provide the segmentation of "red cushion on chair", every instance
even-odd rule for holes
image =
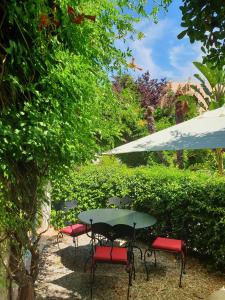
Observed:
[[[158,249],[172,251],[180,252],[182,250],[184,243],[182,240],[168,238],[158,237],[153,241],[152,246],[153,249]]]
[[[93,254],[93,259],[96,261],[105,261],[127,263],[128,259],[127,250],[128,252],[127,248],[125,248],[113,247],[113,248],[105,246],[96,246],[94,256]],[[111,253],[111,248],[112,250],[112,256]]]
[[[59,230],[61,231],[58,232],[68,235],[73,236],[77,236],[83,234],[87,232],[87,226],[83,224],[81,224],[77,223],[79,224],[70,225]]]

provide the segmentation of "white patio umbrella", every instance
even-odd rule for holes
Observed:
[[[131,142],[115,148],[105,153],[110,155],[117,154],[136,152],[151,151],[174,150],[191,149],[205,149],[225,148],[225,106],[211,111],[204,112],[202,115],[176,125]]]

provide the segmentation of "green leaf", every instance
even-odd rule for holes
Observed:
[[[183,31],[177,35],[178,40],[179,39],[181,39],[187,34],[187,30],[185,30]]]

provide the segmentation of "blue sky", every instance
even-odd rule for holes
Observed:
[[[179,8],[182,2],[181,0],[173,0],[168,12],[169,13],[160,13],[159,17],[159,21],[156,25],[152,21],[146,20],[142,21],[136,28],[144,33],[145,37],[143,40],[129,41],[129,46],[133,51],[133,55],[138,65],[143,68],[143,72],[149,70],[152,78],[161,78],[165,77],[169,80],[183,82],[189,80],[194,81],[193,74],[197,72],[192,62],[195,61],[201,61],[202,53],[200,47],[201,47],[200,43],[191,44],[188,38],[186,37],[181,40],[177,40],[177,35],[184,29],[180,26],[182,13]],[[135,70],[136,75],[132,70],[134,76],[140,75],[140,71]]]

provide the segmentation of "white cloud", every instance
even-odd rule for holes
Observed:
[[[155,63],[153,58],[154,50],[154,44],[162,39],[165,33],[165,30],[168,30],[169,27],[171,27],[171,23],[169,19],[161,20],[158,24],[147,24],[147,22],[143,22],[138,26],[138,30],[144,32],[145,38],[141,40],[137,40],[129,43],[129,47],[133,50],[133,53],[137,63],[142,67],[144,72],[149,71],[152,77],[156,78],[169,77],[173,76],[173,72],[170,70],[165,70]]]
[[[133,51],[137,64],[143,68],[143,72],[149,71],[152,77],[157,78],[173,76],[173,72],[172,72],[169,70],[164,70],[157,65],[154,61],[153,56],[153,49],[148,46],[144,46],[146,45],[140,41],[133,43]]]
[[[171,29],[173,26],[173,24],[171,20],[167,18],[164,19],[159,21],[160,22],[156,24],[150,21],[143,21],[138,25],[137,29],[138,31],[142,31],[144,33],[145,37],[142,41],[149,44],[161,39],[162,38],[164,37],[165,33],[165,31]]]
[[[192,63],[192,62],[197,60],[201,61],[202,54],[199,43],[190,44],[188,39],[178,40],[177,38],[177,34],[180,30],[175,24],[172,19],[165,18],[157,24],[150,22],[144,21],[139,24],[137,30],[143,32],[146,37],[142,40],[129,41],[127,44],[133,51],[133,55],[138,65],[142,67],[144,72],[148,70],[153,78],[161,78],[165,77],[170,80],[181,81],[186,81],[191,77],[193,81],[193,74],[197,71]],[[139,71],[135,71],[134,76],[140,75]]]
[[[202,53],[201,48],[201,44],[199,43],[195,43],[197,44],[189,45],[189,47],[188,47],[184,44],[174,46],[169,49],[169,62],[175,71],[176,75],[173,79],[175,80],[182,81],[186,81],[189,79],[194,80],[194,79],[193,75],[198,71],[195,67],[192,62],[195,61],[201,61]]]

